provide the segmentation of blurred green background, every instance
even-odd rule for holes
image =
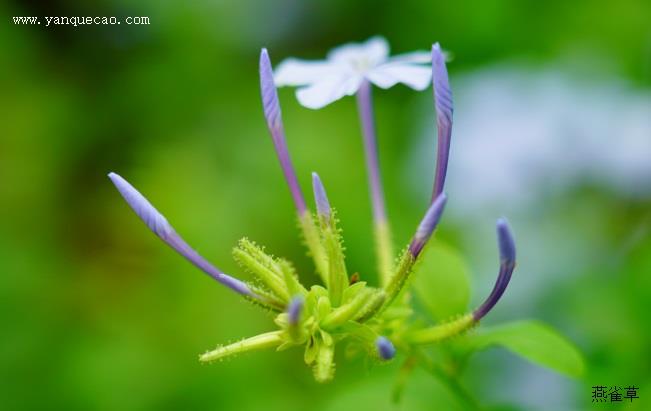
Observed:
[[[508,214],[517,235],[521,261],[508,292],[487,323],[524,318],[540,319],[558,328],[581,348],[588,362],[584,379],[572,380],[495,349],[477,356],[463,379],[486,409],[592,409],[592,385],[638,385],[640,398],[621,409],[651,409],[651,128],[651,3],[645,0],[601,1],[335,1],[101,1],[92,3],[71,1],[2,1],[0,33],[0,273],[0,409],[139,410],[237,409],[241,410],[456,409],[447,392],[432,378],[420,372],[409,381],[404,403],[396,407],[389,398],[399,362],[384,366],[338,361],[336,381],[327,385],[316,385],[298,350],[255,353],[208,366],[199,365],[197,355],[220,344],[271,329],[272,321],[188,264],[152,235],[126,206],[105,175],[115,170],[139,188],[189,242],[225,272],[241,275],[229,252],[243,235],[266,245],[270,252],[293,260],[307,283],[315,280],[298,238],[294,213],[261,113],[257,68],[259,49],[267,46],[275,65],[286,57],[322,58],[331,47],[379,34],[387,37],[395,53],[427,48],[436,40],[455,56],[449,67],[457,105],[449,184],[453,196],[439,238],[462,251],[473,269],[473,301],[479,301],[494,281],[495,244],[491,233],[495,217]],[[300,107],[289,88],[280,91],[289,148],[305,191],[311,170],[319,171],[342,221],[351,273],[374,265],[370,211],[355,100],[348,97],[318,112]],[[431,90],[421,93],[400,86],[374,94],[387,203],[397,245],[406,244],[426,205],[433,178],[435,130]],[[18,26],[10,16],[88,16],[150,16],[149,26]],[[499,97],[481,90],[513,91]]]

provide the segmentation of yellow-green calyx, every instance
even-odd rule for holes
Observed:
[[[377,361],[391,360],[396,351],[396,347],[410,350],[409,346],[430,344],[460,334],[475,323],[471,313],[445,324],[416,329],[408,324],[413,312],[397,297],[408,282],[418,255],[413,255],[407,248],[383,288],[372,287],[365,281],[350,282],[334,210],[329,210],[328,215],[320,214],[311,218],[319,223],[313,225],[318,243],[315,247],[324,250],[321,263],[315,261],[315,266],[326,267],[327,286],[313,285],[308,289],[301,284],[291,264],[268,254],[259,246],[244,237],[233,251],[233,255],[238,264],[255,279],[248,285],[260,297],[252,302],[277,313],[274,321],[279,329],[217,348],[200,356],[200,361],[209,362],[256,349],[275,348],[280,351],[298,346],[303,346],[305,363],[312,367],[315,379],[324,383],[333,378],[335,369],[335,348],[342,344],[349,345],[347,352],[365,353]]]

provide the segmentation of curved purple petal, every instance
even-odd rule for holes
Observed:
[[[281,115],[281,111],[271,64],[267,50],[263,48],[260,55],[260,62],[259,62],[261,94],[264,114],[284,176],[289,187],[294,202],[299,215],[303,215],[306,211],[306,205],[288,152]]]
[[[514,264],[516,257],[515,243],[513,235],[507,220],[504,218],[500,218],[497,223],[498,247],[499,245],[500,258],[503,263],[510,264]]]
[[[453,102],[445,60],[445,57],[441,50],[439,43],[435,43],[432,48],[432,77],[436,111],[437,117],[437,126],[438,142],[436,166],[434,186],[432,197],[432,201],[441,193],[443,192],[447,170],[450,146],[453,114]]]
[[[443,212],[447,199],[446,193],[441,193],[432,204],[419,225],[415,234],[409,246],[409,251],[414,257],[418,256],[429,239],[439,222]]]
[[[114,184],[127,203],[140,218],[149,228],[155,234],[171,247],[193,264],[222,284],[240,294],[252,297],[257,297],[245,283],[224,273],[212,265],[187,244],[175,231],[165,218],[146,198],[124,179],[116,173],[110,172],[108,176]]]
[[[497,221],[497,228],[498,244],[500,255],[500,267],[498,277],[494,287],[489,296],[481,306],[474,311],[473,316],[475,321],[478,321],[486,315],[495,305],[499,300],[505,291],[510,281],[510,279],[515,267],[515,244],[512,232],[506,220],[502,218]]]

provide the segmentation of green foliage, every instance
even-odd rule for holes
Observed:
[[[419,300],[434,321],[444,321],[455,315],[463,314],[467,311],[470,294],[470,287],[469,270],[465,262],[456,250],[438,241],[433,241],[423,252],[415,273],[412,288]]]
[[[430,410],[467,411],[445,387],[423,371],[417,370],[410,378],[401,399],[400,404],[392,403],[390,399],[390,391],[386,388],[393,383],[393,376],[384,375],[379,379],[358,380],[342,391],[337,397],[332,399],[324,409],[328,411],[353,410],[358,411],[385,411],[408,410]],[[396,370],[389,370],[395,374]]]
[[[540,322],[531,320],[508,323],[493,327],[480,329],[476,334],[467,337],[464,342],[467,349],[472,351],[485,349],[492,346],[501,346],[536,364],[549,368],[572,377],[580,377],[584,372],[585,368],[583,356],[575,345],[550,327]]]

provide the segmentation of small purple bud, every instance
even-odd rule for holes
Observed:
[[[514,264],[516,257],[515,243],[513,235],[507,220],[504,218],[500,218],[497,222],[497,231],[498,241],[501,263]]]
[[[377,351],[380,357],[384,360],[389,360],[393,358],[396,354],[396,350],[394,346],[390,340],[383,336],[381,336],[376,339],[376,345]]]
[[[429,239],[440,221],[447,199],[446,193],[441,193],[432,204],[429,208],[417,229],[416,233],[409,246],[409,251],[414,257],[418,256]]]
[[[290,325],[295,325],[299,323],[300,317],[304,304],[304,300],[302,296],[299,295],[292,298],[287,307],[288,319]]]
[[[243,295],[258,298],[245,283],[222,272],[207,261],[188,245],[175,231],[162,214],[158,212],[148,200],[122,177],[115,173],[111,172],[108,176],[129,205],[140,218],[148,227],[155,234],[171,247],[193,264],[222,284]]]
[[[515,259],[516,253],[514,239],[513,235],[506,219],[502,218],[497,221],[497,228],[498,244],[500,256],[500,268],[497,280],[491,293],[484,303],[473,313],[474,320],[478,321],[486,315],[495,305],[499,300],[508,286],[510,279],[515,267]]]
[[[443,192],[447,170],[450,146],[453,114],[453,102],[445,60],[445,58],[438,43],[432,46],[432,77],[436,111],[437,117],[437,129],[438,141],[437,156],[434,187],[432,197],[433,201],[439,194]]]
[[[288,152],[282,120],[280,106],[276,88],[274,81],[272,67],[267,50],[263,48],[260,55],[259,65],[261,93],[264,114],[283,173],[290,190],[296,208],[299,215],[303,215],[307,210],[305,202]]]
[[[329,221],[331,214],[331,210],[330,206],[325,189],[317,173],[313,172],[312,174],[313,188],[315,200],[316,205],[318,214],[324,217]]]

